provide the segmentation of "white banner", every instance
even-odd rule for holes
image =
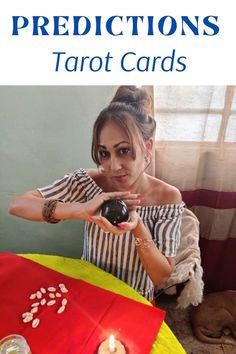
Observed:
[[[43,0],[39,2],[23,0],[0,3],[0,85],[118,85],[122,84],[151,85],[205,85],[236,84],[236,57],[234,45],[236,32],[233,0],[224,2],[211,1],[195,2],[187,0],[161,2],[148,0],[141,2],[122,0],[114,2],[104,0],[83,2],[79,1]]]

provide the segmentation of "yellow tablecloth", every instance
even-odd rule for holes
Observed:
[[[71,276],[76,279],[81,279],[99,287],[106,289],[143,303],[151,306],[150,302],[149,302],[128,285],[110,274],[98,268],[92,264],[83,260],[57,256],[33,254],[20,254],[23,256],[49,268],[57,271],[65,275]],[[162,325],[157,338],[153,346],[150,354],[184,354],[186,352],[165,322]]]

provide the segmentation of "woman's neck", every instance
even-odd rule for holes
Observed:
[[[147,191],[149,187],[149,176],[145,173],[143,173],[141,177],[140,175],[135,182],[131,185],[126,188],[122,189],[122,191],[129,191],[132,193],[136,193],[141,195],[145,193],[145,191]],[[105,192],[109,192],[118,191],[116,185],[113,184],[111,179],[106,176],[103,176],[100,186],[104,191]]]
[[[132,193],[136,193],[142,195],[144,195],[147,190],[148,190],[149,184],[149,177],[146,173],[142,173],[144,174],[138,178],[133,184],[131,187],[130,185],[130,189]]]

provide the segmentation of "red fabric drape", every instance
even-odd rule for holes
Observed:
[[[203,276],[205,293],[227,290],[236,290],[236,260],[235,256],[236,248],[236,221],[235,217],[236,199],[236,192],[222,192],[210,190],[198,189],[200,190],[188,191],[182,191],[182,197],[188,208],[192,209],[200,221],[200,244],[203,272]],[[218,223],[215,227],[212,227],[213,219],[218,219]],[[221,225],[221,231],[218,226]],[[230,219],[232,223],[228,223]]]
[[[12,254],[0,254],[0,306],[1,310],[0,333],[0,338],[13,333],[23,334],[30,346],[33,354],[93,354],[97,352],[97,346],[112,333],[125,345],[128,353],[143,354],[149,354],[165,315],[164,311],[145,305],[109,291],[99,288],[83,281],[69,277],[26,259]],[[21,314],[31,309],[31,304],[39,300],[29,300],[30,294],[34,293],[41,288],[55,287],[60,291],[58,287],[63,282],[70,292],[62,295],[69,301],[63,314],[56,314],[61,302],[61,298],[56,298],[56,304],[52,306],[39,306],[39,311],[33,316],[41,319],[38,328],[32,328],[31,322],[23,323]]]

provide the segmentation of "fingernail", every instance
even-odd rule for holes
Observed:
[[[93,222],[94,220],[93,216],[89,215],[88,214],[87,219],[89,222]]]
[[[122,223],[124,222],[116,224],[122,229],[124,229],[126,225],[126,223]]]

